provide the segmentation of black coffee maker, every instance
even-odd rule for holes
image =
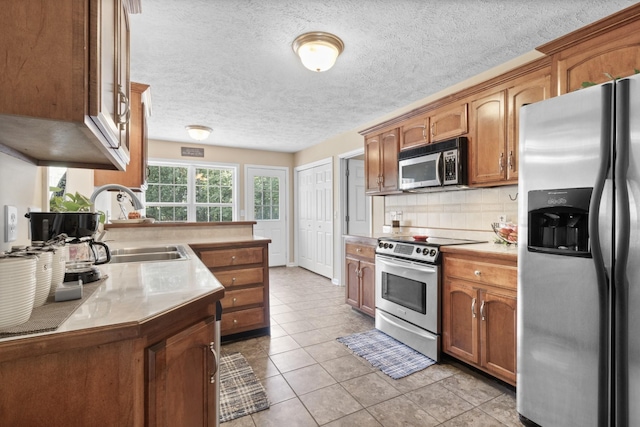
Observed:
[[[66,235],[65,244],[68,250],[64,282],[80,280],[84,283],[88,283],[101,279],[101,272],[95,265],[108,263],[112,258],[108,247],[105,243],[94,241],[93,236],[98,229],[100,214],[84,212],[31,212],[25,215],[30,221],[31,240],[33,244],[39,244]]]

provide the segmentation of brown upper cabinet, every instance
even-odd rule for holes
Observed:
[[[518,77],[504,83],[496,89],[479,94],[471,103],[471,123],[469,136],[470,142],[469,152],[470,172],[470,184],[478,186],[508,184],[517,183],[518,175],[519,130],[520,120],[520,108],[524,105],[544,100],[550,98],[550,70],[548,66],[541,69]]]
[[[539,51],[551,57],[553,66],[552,80],[553,96],[564,94],[583,88],[583,83],[588,82],[599,84],[615,78],[620,78],[632,75],[640,68],[640,3],[536,48]]]
[[[506,135],[506,89],[493,92],[483,93],[471,102],[471,116],[469,157],[470,184],[493,183],[504,180],[506,173],[506,163],[505,154],[507,142]]]
[[[129,134],[129,142],[130,161],[126,171],[119,171],[97,170],[94,173],[94,185],[99,186],[110,184],[119,184],[137,191],[141,191],[146,188],[147,178],[147,161],[148,157],[147,150],[148,144],[146,119],[150,114],[151,102],[149,85],[131,82],[131,114],[129,124],[130,129]]]
[[[385,131],[379,134],[370,135],[365,138],[365,162],[366,194],[390,194],[398,191],[398,163],[399,141],[399,128]]]
[[[467,104],[465,103],[460,105],[448,106],[431,111],[427,114],[409,119],[402,123],[401,132],[401,150],[413,147],[443,140],[466,134],[468,130],[467,117]]]
[[[0,128],[4,129],[0,136],[0,151],[38,165],[65,165],[71,167],[99,169],[124,169],[129,161],[128,121],[130,116],[129,51],[129,16],[130,0],[64,0],[52,2],[33,0],[5,3],[0,13],[0,25],[3,29],[2,49],[4,61],[3,71],[0,75]]]
[[[434,111],[431,115],[430,120],[429,133],[431,142],[435,142],[452,138],[468,133],[467,104],[463,104],[450,107],[445,107]]]
[[[430,142],[428,131],[429,127],[429,117],[425,115],[412,119],[410,119],[403,123],[401,129],[401,143],[400,149],[402,150],[413,147],[426,144]]]

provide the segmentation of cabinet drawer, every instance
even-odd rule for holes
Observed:
[[[211,268],[216,267],[220,267],[240,265],[262,263],[263,261],[263,248],[239,248],[237,249],[206,251],[201,252],[201,259],[206,266]]]
[[[450,258],[445,256],[444,273],[447,277],[455,277],[466,280],[476,282],[513,289],[517,289],[517,267],[486,262],[462,259],[458,258]]]
[[[225,292],[225,295],[221,302],[223,309],[229,309],[237,307],[259,304],[263,304],[264,300],[264,287],[255,287],[257,288],[242,289]]]
[[[373,259],[375,258],[375,247],[373,246],[361,244],[347,243],[346,246],[346,253],[349,255]]]
[[[264,324],[264,308],[251,308],[253,309],[242,310],[231,312],[223,312],[221,322],[221,334],[228,334],[263,326]]]
[[[225,288],[227,288],[251,284],[263,284],[263,279],[264,269],[261,267],[258,268],[238,269],[239,270],[219,271],[214,273],[215,276]]]

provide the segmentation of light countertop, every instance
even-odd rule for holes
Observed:
[[[162,313],[188,303],[196,299],[225,290],[221,284],[190,248],[187,244],[180,244],[186,248],[188,259],[182,260],[141,262],[106,264],[97,266],[107,278],[82,305],[75,310],[68,319],[54,331],[37,334],[24,335],[0,339],[0,343],[12,340],[98,327],[111,326],[130,323],[141,323]],[[140,242],[135,246],[157,246],[163,243],[157,241],[151,242]],[[123,245],[113,245],[123,247],[134,246],[129,242]]]

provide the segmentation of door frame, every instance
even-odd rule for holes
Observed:
[[[299,172],[308,169],[328,164],[331,165],[333,171],[333,157],[329,157],[317,161],[294,167],[294,185],[293,194],[295,194],[294,201],[294,230],[298,231],[299,223],[299,218],[298,214],[299,210],[298,191],[299,187],[298,176]],[[295,236],[294,249],[294,265],[299,267],[299,251],[300,245],[299,241],[300,237],[296,231]],[[332,276],[335,276],[335,255],[336,251],[333,249],[334,258],[332,261],[333,265],[332,266],[333,272]],[[333,226],[333,240],[334,248],[335,250],[335,220]],[[332,184],[332,198],[333,200],[335,184]],[[336,278],[331,278],[332,282],[335,283]]]
[[[346,283],[346,275],[344,262],[345,256],[345,234],[347,230],[346,212],[347,210],[347,180],[345,176],[347,168],[347,162],[350,158],[357,157],[364,154],[364,145],[363,147],[347,152],[338,155],[340,165],[339,166],[338,186],[340,194],[340,199],[338,208],[338,212],[340,227],[339,233],[340,239],[340,250],[333,252],[339,254],[340,266],[340,275],[338,283],[333,283],[344,287]],[[369,219],[369,230],[371,233],[372,227],[372,198],[367,196],[367,202],[369,205],[370,218]]]
[[[268,169],[281,171],[285,172],[284,193],[283,209],[285,217],[285,248],[286,266],[292,266],[290,259],[290,231],[291,225],[289,221],[290,216],[289,207],[290,190],[289,186],[290,178],[290,170],[288,167],[259,165],[251,164],[244,164],[244,208],[246,209],[244,217],[247,218],[248,214],[248,199],[249,191],[248,187],[249,183],[248,176],[248,171],[250,168],[261,169]]]

